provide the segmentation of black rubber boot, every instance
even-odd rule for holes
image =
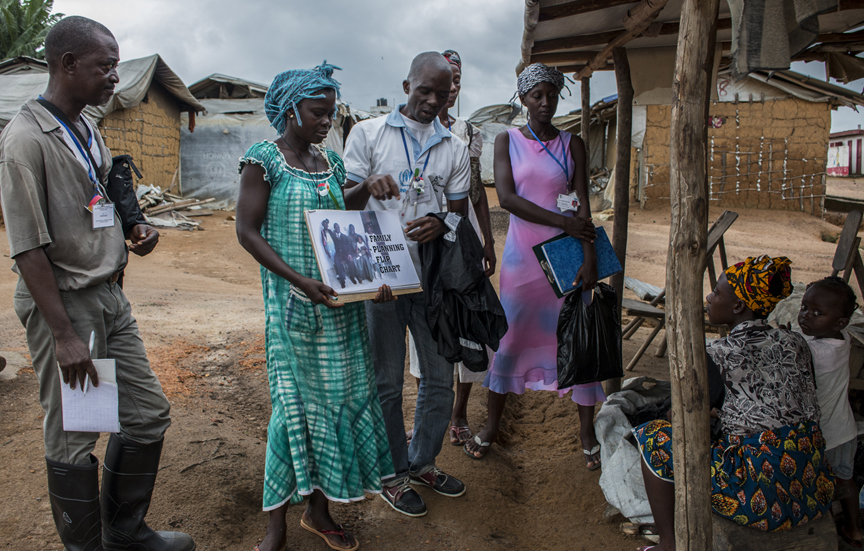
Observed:
[[[177,532],[156,532],[146,525],[144,519],[148,511],[159,465],[163,440],[150,444],[140,444],[129,442],[114,434],[110,437],[104,461],[102,488],[102,544],[105,551],[195,551],[195,543],[188,534]]]
[[[98,460],[90,454],[91,464],[85,466],[64,464],[46,458],[49,495],[54,521],[61,540],[67,551],[102,551],[98,475]]]

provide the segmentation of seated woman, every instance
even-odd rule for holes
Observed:
[[[732,327],[729,336],[711,342],[707,347],[709,368],[716,366],[722,376],[726,393],[719,415],[723,435],[711,447],[712,507],[715,513],[740,524],[766,531],[784,530],[819,517],[829,511],[834,485],[824,454],[824,441],[818,425],[820,414],[817,402],[811,355],[807,344],[801,336],[786,329],[770,328],[765,320],[779,301],[791,294],[789,261],[786,257],[772,258],[764,255],[750,258],[727,269],[707,299],[707,310],[710,323]],[[674,521],[674,484],[671,424],[664,420],[655,420],[633,429],[641,450],[643,478],[660,540],[657,546],[639,548],[645,551],[675,550]]]

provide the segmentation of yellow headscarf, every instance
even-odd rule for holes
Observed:
[[[725,272],[728,282],[737,296],[757,315],[766,316],[771,313],[779,302],[789,296],[792,292],[790,261],[787,257],[781,257],[771,258],[765,254],[758,257],[749,257],[744,261],[728,268]]]

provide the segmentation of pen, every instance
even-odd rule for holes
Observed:
[[[89,342],[89,352],[92,359],[92,352],[95,340],[95,331],[91,331]],[[85,376],[85,380],[84,384],[83,391],[84,396],[86,396],[89,385],[89,374]]]

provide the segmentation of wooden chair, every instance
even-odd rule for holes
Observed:
[[[861,239],[857,234],[862,220],[862,212],[853,210],[848,213],[844,227],[838,240],[832,265],[831,276],[838,276],[843,271],[843,279],[848,283],[854,271],[860,289],[864,292],[864,265],[859,250]],[[850,389],[864,390],[864,329],[849,325],[848,330],[853,342],[850,354]]]
[[[656,307],[665,297],[665,288],[649,303],[632,299],[623,299],[622,306],[626,314],[635,317],[622,331],[622,338],[628,340],[647,319],[652,319],[656,321],[657,325],[648,336],[625,369],[632,371],[658,333],[665,325],[665,311]],[[724,272],[728,266],[724,238],[725,233],[738,217],[738,213],[727,210],[723,212],[708,230],[706,255],[708,272],[711,289],[716,285],[717,277],[713,258],[715,250],[719,252],[721,267]],[[655,353],[656,357],[663,357],[666,352],[667,342],[665,337],[659,344]]]
[[[841,270],[843,271],[843,279],[848,283],[854,271],[860,289],[864,292],[864,265],[859,250],[861,239],[857,234],[862,220],[862,212],[854,210],[848,213],[844,227],[838,240],[832,265],[831,276],[838,276]]]

